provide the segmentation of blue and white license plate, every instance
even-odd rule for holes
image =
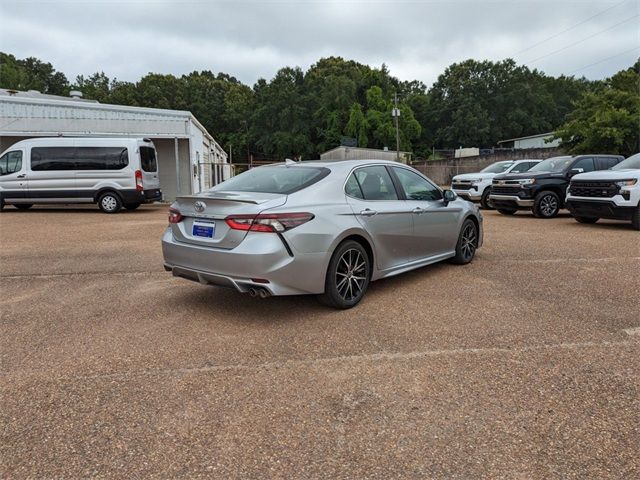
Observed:
[[[212,222],[198,221],[194,221],[192,228],[192,235],[194,236],[208,238],[213,238],[215,233],[215,222],[211,221]]]

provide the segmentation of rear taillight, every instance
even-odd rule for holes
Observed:
[[[168,220],[170,224],[176,224],[182,221],[183,217],[184,218],[178,210],[171,208],[169,210]]]
[[[143,181],[142,174],[141,170],[136,170],[135,172],[136,190],[139,191],[143,191]]]
[[[313,219],[314,215],[310,213],[302,212],[298,213],[280,213],[252,215],[231,215],[224,220],[231,229],[239,230],[265,232],[283,232],[296,227]]]

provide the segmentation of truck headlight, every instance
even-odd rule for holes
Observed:
[[[530,185],[535,183],[535,178],[530,178],[532,179],[523,179],[518,181],[519,184],[522,185]]]
[[[631,186],[635,185],[638,181],[638,179],[625,179],[627,180],[616,181],[615,184],[620,187]]]

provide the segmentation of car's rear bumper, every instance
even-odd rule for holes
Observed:
[[[271,295],[319,294],[324,291],[326,263],[326,253],[308,253],[290,252],[278,235],[269,233],[249,232],[239,246],[229,250],[217,249],[179,242],[175,238],[169,228],[163,234],[162,245],[165,269],[172,271],[173,275],[202,283],[234,288],[241,292],[247,292],[253,288],[264,289]]]
[[[589,200],[583,199],[577,200],[569,197],[566,201],[566,207],[574,217],[591,217],[622,220],[630,220],[637,207],[629,206],[620,206],[610,200]]]

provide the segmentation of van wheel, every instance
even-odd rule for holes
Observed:
[[[105,213],[116,213],[121,210],[122,206],[122,202],[119,196],[112,192],[106,192],[99,197],[98,204],[100,209]]]
[[[537,195],[534,202],[533,211],[534,215],[539,218],[551,218],[556,217],[560,209],[560,200],[557,194],[551,191],[543,191]]]
[[[124,208],[130,211],[136,210],[141,204],[139,203],[134,203],[130,204],[126,204],[125,203]]]
[[[34,204],[14,204],[14,207],[20,210],[26,210],[30,209],[33,205]]]
[[[319,296],[320,301],[326,305],[340,309],[346,309],[354,307],[363,297],[370,281],[370,259],[364,247],[356,241],[350,240],[338,246],[333,255],[329,264],[325,281],[325,293]]]

